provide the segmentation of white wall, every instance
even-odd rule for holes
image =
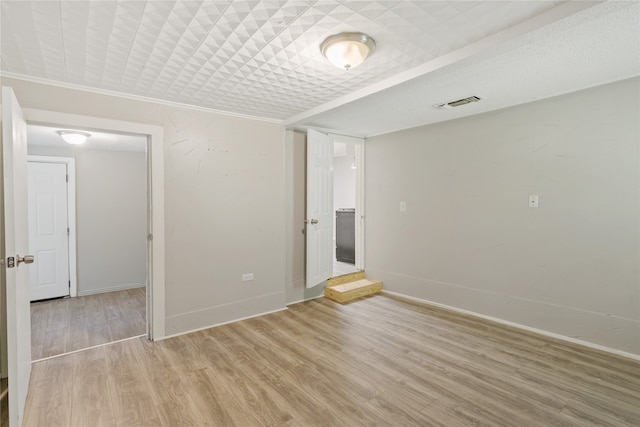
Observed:
[[[146,237],[147,233],[146,154],[142,152],[132,152],[92,150],[85,146],[71,147],[50,147],[34,145],[39,141],[29,141],[28,151],[30,155],[43,155],[63,157],[74,157],[76,161],[76,198],[78,295],[83,295],[144,286],[146,278]]]
[[[636,78],[503,110],[367,139],[366,168],[366,268],[368,275],[383,280],[385,289],[640,355],[640,126],[640,79]],[[526,201],[531,194],[539,195],[539,209],[530,209]],[[407,201],[407,213],[399,213],[399,202]]]
[[[166,326],[168,335],[255,315],[285,307],[285,270],[284,129],[277,124],[158,104],[3,78],[2,85],[12,86],[23,107],[86,115],[164,126],[165,135]],[[255,280],[247,282],[240,281],[242,273],[254,273]]]

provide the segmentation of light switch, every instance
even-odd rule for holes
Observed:
[[[400,202],[400,212],[405,212],[407,211],[407,207],[406,202]]]
[[[538,195],[530,195],[529,198],[529,204],[528,204],[530,208],[538,208],[539,203],[539,199]]]

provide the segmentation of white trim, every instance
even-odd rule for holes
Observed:
[[[85,296],[106,293],[120,291],[124,290],[140,288],[144,288],[146,285],[142,283],[135,283],[133,284],[129,284],[117,285],[112,287],[93,289],[79,292],[77,296]]]
[[[75,159],[76,158],[70,157],[42,156],[37,155],[28,155],[28,161],[44,163],[49,163],[66,164],[68,177],[67,188],[67,216],[69,231],[68,240],[69,262],[69,282],[70,280],[69,293],[69,297],[76,297],[78,288],[77,285],[77,256],[76,203]]]
[[[557,339],[593,349],[602,351],[623,357],[635,360],[640,361],[640,355],[635,354],[589,342],[558,334],[540,329],[535,328],[498,318],[447,305],[411,296],[404,294],[383,289],[382,293],[387,294],[433,306],[446,309],[458,313],[488,320],[530,332],[540,335]]]
[[[93,349],[103,347],[122,342],[140,338],[146,336],[145,334],[141,334],[136,336],[125,338],[118,340],[92,346],[85,348],[51,356],[36,360],[32,361],[32,365],[34,363],[41,362],[73,354]]]
[[[353,136],[346,135],[329,132],[328,135],[332,137],[335,143],[336,142],[348,144],[356,144],[356,145],[365,143],[365,139],[361,137]]]
[[[205,330],[225,325],[266,315],[283,311],[288,309],[285,307],[265,312],[228,321],[223,322],[216,324],[181,332],[175,334],[169,335],[156,339],[157,340],[163,340],[177,337],[188,334]]]
[[[360,144],[356,144],[355,149],[356,177],[356,206],[355,237],[356,269],[361,271],[365,270],[365,228],[366,224],[365,219],[365,139]]]
[[[292,305],[306,302],[321,298],[324,298],[324,293],[321,294],[311,298],[303,299],[287,303],[286,304],[287,308],[288,307]]]
[[[165,260],[164,199],[164,128],[160,126],[80,115],[25,108],[24,111],[28,124],[40,124],[69,127],[82,130],[90,130],[143,135],[147,135],[149,139],[147,153],[148,169],[148,213],[150,218],[148,222],[149,234],[153,234],[153,239],[149,241],[148,261],[147,310],[147,331],[149,339],[155,340],[163,337],[165,333],[165,273],[164,268]]]
[[[189,110],[212,113],[232,117],[259,121],[278,124],[282,124],[282,119],[267,118],[232,112],[194,105],[164,100],[155,98],[136,95],[109,90],[91,87],[58,81],[15,73],[2,71],[0,76],[4,78],[8,78],[40,84],[103,95],[111,96],[130,100],[146,102]]]

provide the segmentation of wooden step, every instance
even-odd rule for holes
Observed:
[[[363,278],[360,279],[340,284],[328,285],[326,286],[324,292],[325,297],[333,300],[342,303],[379,292],[382,290],[382,282]]]
[[[366,278],[365,277],[365,272],[361,270],[353,273],[349,273],[334,277],[328,279],[326,286],[333,286]]]

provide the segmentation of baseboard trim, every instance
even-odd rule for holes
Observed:
[[[576,345],[608,353],[637,361],[640,361],[640,355],[635,354],[589,342],[573,338],[567,336],[528,326],[498,318],[447,305],[424,299],[411,296],[404,294],[383,289],[382,293],[440,308],[460,314],[462,314],[490,321],[519,329],[539,335],[545,336]]]
[[[169,335],[164,336],[153,341],[161,341],[167,339],[189,334],[229,324],[262,316],[287,310],[287,307],[282,308],[268,311],[253,315],[243,317],[219,323],[190,330]]]
[[[303,299],[296,301],[286,303],[287,307],[291,305],[302,303],[325,297],[324,296],[324,294],[320,294],[320,295],[309,298]]]
[[[288,306],[296,304],[310,301],[324,297],[324,295],[322,294],[317,296],[310,298],[292,302],[286,304],[286,306],[282,308],[268,311],[253,315],[239,318],[207,326],[173,334],[162,337],[154,340],[157,341],[161,341],[170,338],[172,338],[192,333],[225,325],[266,315],[283,311],[287,310]]]
[[[103,288],[84,291],[78,291],[76,296],[84,296],[97,294],[113,292],[118,291],[138,288],[142,288],[146,286],[145,284],[125,284],[107,288]]]

